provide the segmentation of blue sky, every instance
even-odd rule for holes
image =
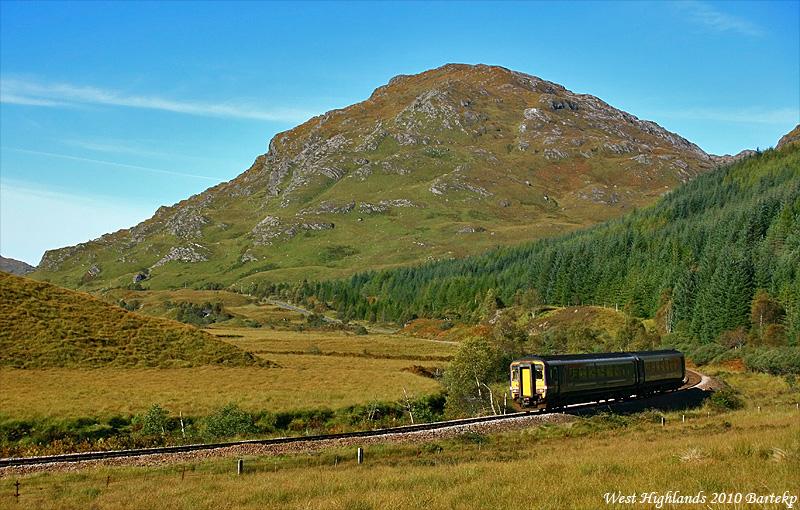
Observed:
[[[238,3],[40,3],[4,1],[0,3],[0,254],[37,264],[44,250],[88,240],[148,218],[161,204],[171,204],[239,174],[266,148],[270,137],[312,116],[362,100],[394,75],[415,73],[450,62],[497,64],[563,84],[573,91],[594,94],[620,109],[657,122],[717,154],[770,146],[800,121],[800,2],[733,2],[419,3]]]

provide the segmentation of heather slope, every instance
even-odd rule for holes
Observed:
[[[204,332],[172,321],[140,315],[106,303],[86,294],[72,291],[49,284],[0,272],[0,367],[36,368],[55,367],[186,367],[206,365],[242,366],[270,365],[246,352],[223,342]]]

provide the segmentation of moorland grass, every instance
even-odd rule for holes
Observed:
[[[456,352],[458,345],[399,335],[356,335],[351,332],[343,331],[285,331],[262,328],[255,329],[229,328],[220,325],[206,330],[249,352],[270,355],[274,353],[294,353],[385,358],[417,360],[431,360],[446,361]]]
[[[703,490],[709,501],[713,492],[797,494],[797,474],[800,470],[800,415],[793,405],[799,394],[774,376],[765,382],[776,391],[760,402],[751,391],[766,381],[763,377],[737,373],[728,378],[739,386],[748,405],[742,410],[724,413],[692,411],[684,424],[680,418],[681,411],[667,414],[667,426],[662,427],[654,412],[627,417],[601,416],[580,419],[569,424],[537,426],[524,430],[492,435],[469,433],[453,439],[407,444],[384,444],[366,447],[366,464],[356,465],[354,448],[324,450],[312,453],[245,458],[246,474],[237,477],[234,457],[155,467],[93,467],[74,473],[44,473],[20,477],[22,495],[16,504],[11,490],[2,490],[0,502],[33,508],[157,508],[167,503],[172,508],[394,509],[420,508],[489,509],[519,506],[541,508],[650,508],[656,505],[606,505],[602,495],[618,491],[624,494],[675,491],[692,496]],[[734,508],[786,508],[781,506],[739,504]],[[679,508],[733,508],[720,505],[685,506]],[[6,476],[1,480],[8,488],[17,479]]]
[[[0,369],[0,408],[5,416],[16,418],[95,416],[100,417],[142,412],[156,402],[173,413],[202,415],[229,402],[236,402],[245,409],[277,411],[296,409],[335,408],[376,400],[393,401],[403,397],[403,389],[418,396],[440,391],[439,382],[402,370],[420,362],[404,360],[361,358],[345,358],[313,355],[273,354],[269,357],[281,366],[276,368],[200,367],[177,369],[120,368],[76,369]],[[425,366],[437,364],[426,361]]]
[[[195,328],[168,320],[132,313],[86,294],[65,289],[49,284],[0,272],[0,367],[28,368],[103,367],[190,367],[206,365],[247,366],[268,366],[269,363]],[[2,394],[9,393],[5,387]]]

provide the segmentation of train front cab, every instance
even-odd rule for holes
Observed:
[[[511,397],[524,407],[535,407],[542,410],[545,406],[546,391],[545,370],[544,363],[540,360],[519,360],[512,363],[511,367],[510,382]]]

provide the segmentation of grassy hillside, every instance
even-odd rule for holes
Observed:
[[[652,318],[663,333],[680,333],[704,342],[718,340],[729,347],[744,345],[797,345],[800,329],[800,148],[795,144],[772,150],[704,175],[675,190],[653,206],[599,226],[563,236],[511,248],[502,248],[462,260],[437,262],[413,268],[359,274],[348,280],[263,287],[254,290],[327,303],[345,317],[405,321],[412,317],[459,317],[470,321],[480,317],[491,289],[492,301],[546,303],[561,305],[615,303],[633,316]]]
[[[223,342],[204,332],[172,321],[140,315],[103,302],[87,294],[72,291],[49,284],[0,272],[0,367],[34,368],[53,367],[186,367],[205,365],[244,366],[270,365],[246,352]]]
[[[241,287],[257,280],[286,281],[343,277],[366,268],[383,268],[465,256],[496,247],[559,234],[614,217],[654,201],[669,189],[713,167],[718,161],[678,135],[619,110],[590,95],[574,93],[557,84],[494,66],[447,65],[418,75],[396,77],[363,102],[322,115],[273,138],[266,153],[241,175],[170,207],[162,207],[146,222],[83,244],[47,252],[33,276],[67,287],[90,290],[131,286],[136,278],[144,289],[166,289],[214,285]]]

